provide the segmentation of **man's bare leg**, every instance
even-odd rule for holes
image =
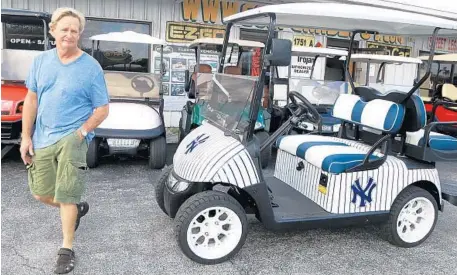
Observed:
[[[39,201],[45,204],[55,207],[60,208],[60,203],[58,203],[54,202],[54,197],[50,196],[42,196],[34,195],[34,198]]]
[[[78,213],[78,212],[77,208],[75,204],[61,203],[60,208],[61,219],[62,225],[63,240],[63,244],[62,247],[65,248],[72,249],[73,241],[74,239],[75,225]]]

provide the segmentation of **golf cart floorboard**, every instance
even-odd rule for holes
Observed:
[[[273,197],[271,201],[273,205],[277,205],[273,209],[276,225],[276,229],[293,229],[298,227],[304,229],[324,227],[337,227],[350,225],[383,222],[388,216],[388,212],[342,214],[336,214],[328,212],[313,201],[282,181],[274,177],[269,177],[265,179],[272,192]]]
[[[457,181],[447,181],[446,183],[442,183],[441,189],[442,193],[443,199],[456,206],[457,206]]]
[[[275,215],[277,220],[298,219],[305,219],[320,216],[330,215],[330,213],[326,211],[321,207],[310,199],[308,198],[292,187],[284,183],[280,180],[276,178],[272,177],[267,179],[268,185],[272,191],[274,197],[272,202],[278,205],[278,207],[273,207]]]

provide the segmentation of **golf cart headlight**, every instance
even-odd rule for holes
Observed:
[[[256,130],[262,128],[263,128],[263,127],[262,123],[258,122],[255,123],[255,128]]]
[[[184,181],[180,181],[173,176],[171,173],[168,179],[168,185],[171,190],[175,192],[181,192],[185,190],[189,187],[189,183]]]

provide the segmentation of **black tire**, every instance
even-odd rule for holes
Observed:
[[[99,164],[99,151],[100,139],[96,137],[94,137],[89,144],[88,149],[86,156],[86,162],[88,167],[90,168],[94,168],[98,166]]]
[[[386,240],[392,244],[396,246],[407,248],[418,246],[426,240],[430,236],[434,229],[437,221],[438,213],[438,206],[435,198],[427,191],[421,188],[414,186],[409,186],[398,195],[393,204],[391,208],[388,220],[384,225],[383,229],[383,233]],[[398,235],[397,228],[397,219],[401,211],[405,205],[413,199],[419,197],[423,197],[427,199],[432,203],[435,213],[435,217],[432,225],[429,231],[423,238],[418,241],[414,242],[406,242]]]
[[[260,155],[261,164],[261,168],[264,169],[267,167],[268,167],[269,161],[271,157],[272,153],[272,151],[271,147],[269,148],[264,150]],[[259,144],[261,144],[269,137],[268,133],[267,133],[263,131],[260,131],[255,133],[259,141]]]
[[[244,245],[248,231],[248,224],[246,214],[239,202],[229,195],[222,192],[210,190],[198,193],[185,201],[178,210],[175,220],[175,235],[179,246],[183,253],[190,259],[201,264],[209,265],[221,263],[233,257],[241,248]],[[214,259],[206,259],[199,256],[194,253],[189,246],[187,240],[187,230],[194,217],[207,208],[216,207],[218,206],[227,208],[234,212],[240,220],[242,230],[240,238],[234,249],[224,256]]]
[[[162,211],[166,214],[168,215],[168,214],[164,206],[164,196],[163,196],[166,183],[169,175],[173,168],[173,164],[165,168],[162,172],[160,178],[155,182],[154,187],[155,198],[157,203]]]
[[[165,166],[166,158],[166,148],[167,146],[165,137],[161,136],[150,141],[149,152],[149,167],[152,169],[161,169]]]
[[[179,127],[178,138],[178,144],[184,139],[185,135],[182,125],[182,116],[179,121],[179,125],[178,129]]]

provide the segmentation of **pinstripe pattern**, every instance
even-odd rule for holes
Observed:
[[[204,124],[191,132],[185,137],[178,147],[173,159],[174,169],[175,173],[180,177],[188,181],[195,182],[221,182],[233,184],[242,188],[260,182],[259,176],[256,170],[252,159],[242,144],[237,140],[229,136],[225,136],[223,132],[217,128],[209,124]],[[202,134],[210,137],[204,142],[196,146],[191,153],[186,153],[189,144]]]
[[[368,212],[371,211],[389,211],[395,199],[404,188],[418,181],[428,181],[434,183],[437,187],[440,195],[441,193],[440,182],[437,169],[423,169],[409,170],[403,161],[393,156],[388,156],[387,160],[379,169],[367,171],[350,173],[332,174],[325,172],[302,159],[283,150],[278,150],[278,154],[274,176],[286,183],[309,198],[329,212],[338,214]],[[354,194],[351,188],[351,186],[358,178],[363,189],[368,182],[369,178],[373,179],[376,185],[372,193],[372,203],[366,202],[365,207],[360,207],[360,197],[357,197],[355,204],[351,202]],[[318,191],[319,181],[321,173],[328,176],[327,194],[325,195]],[[368,150],[369,146],[352,141],[346,140],[346,144],[351,144],[356,148]],[[297,171],[296,167],[299,162],[304,162],[304,169]],[[334,138],[338,140],[342,139]]]

